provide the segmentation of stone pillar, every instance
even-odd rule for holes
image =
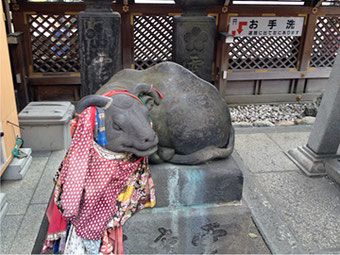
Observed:
[[[216,0],[175,0],[175,2],[181,6],[184,12],[182,16],[178,17],[174,17],[173,49],[173,61],[182,65],[200,77],[209,82],[213,80],[212,77],[215,48],[216,26],[216,21],[214,17],[206,16],[205,10],[208,5],[222,5],[224,1]]]
[[[340,156],[336,155],[340,142],[340,62],[340,49],[338,51],[326,89],[311,133],[307,145],[289,150],[288,153],[294,162],[308,175],[322,175],[326,174],[325,164],[325,160],[340,159]]]
[[[81,95],[83,96],[93,94],[112,77],[112,75],[122,69],[121,50],[121,37],[120,14],[112,11],[112,0],[85,0],[87,6],[84,12],[79,12],[78,19],[79,48],[81,68]]]

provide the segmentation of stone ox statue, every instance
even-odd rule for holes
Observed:
[[[223,100],[216,88],[209,83],[201,79],[185,68],[173,62],[164,62],[142,71],[127,69],[121,71],[116,74],[94,95],[84,97],[77,106],[77,112],[79,113],[92,104],[103,108],[111,99],[101,95],[113,90],[128,89],[131,94],[141,96],[147,107],[143,106],[140,102],[131,96],[123,94],[112,95],[112,104],[105,110],[106,118],[105,122],[106,134],[108,142],[107,149],[117,152],[131,152],[139,156],[150,156],[150,161],[154,163],[169,162],[179,164],[198,164],[214,159],[227,157],[232,153],[234,145],[234,130],[231,124],[230,112],[227,105]],[[165,96],[162,100],[154,88],[161,92]],[[153,129],[150,125],[150,112],[153,124]]]

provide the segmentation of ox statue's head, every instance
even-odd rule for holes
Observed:
[[[131,152],[138,156],[147,156],[157,151],[158,138],[156,133],[152,128],[149,111],[154,104],[159,104],[161,99],[156,90],[152,88],[152,86],[144,84],[137,84],[135,88],[131,91],[129,91],[133,96],[125,94],[115,94],[109,97],[98,95],[90,95],[81,99],[77,106],[76,112],[79,114],[85,109],[90,106],[94,106],[103,107],[105,110],[105,124],[106,136],[108,143],[106,146],[107,149],[115,152]],[[136,97],[142,96],[145,105]]]

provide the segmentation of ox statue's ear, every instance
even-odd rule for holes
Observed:
[[[138,97],[142,97],[143,100],[149,110],[151,110],[154,104],[159,105],[162,98],[158,91],[151,86],[153,85],[143,84],[137,84],[135,88],[131,91],[129,92]]]
[[[92,106],[97,106],[103,108],[104,110],[108,108],[111,104],[112,102],[112,98],[104,96],[98,95],[89,95],[82,98],[77,105],[76,109],[76,113],[79,114],[83,112],[87,107]]]

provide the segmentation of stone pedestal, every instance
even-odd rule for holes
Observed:
[[[112,1],[100,1],[88,0],[86,10],[79,13],[78,18],[79,48],[81,67],[81,95],[83,96],[93,94],[104,84],[110,79],[112,75],[122,69],[121,50],[121,37],[120,14],[117,12],[112,12]]]
[[[267,253],[268,251],[252,220],[250,212],[246,204],[241,203],[243,180],[242,173],[232,157],[226,159],[195,166],[185,166],[169,164],[151,165],[150,168],[156,191],[156,208],[142,210],[129,219],[123,227],[124,237],[124,251],[129,254],[147,253],[152,254],[202,254]],[[248,233],[254,233],[257,237],[256,244],[252,243]]]
[[[322,100],[316,118],[313,128],[306,146],[301,147],[289,150],[288,153],[293,160],[301,169],[309,175],[321,175],[326,174],[325,164],[325,160],[332,159],[339,159],[340,157],[337,152],[340,142],[340,62],[340,49],[338,53]]]
[[[183,7],[183,16],[179,17],[174,17],[173,52],[173,61],[182,65],[200,77],[207,81],[212,81],[212,79],[216,31],[216,22],[214,17],[206,16],[205,12],[206,6],[213,5],[222,4],[224,1],[214,0],[198,0],[194,1],[190,0],[176,0],[175,2]]]
[[[199,165],[194,166],[182,165],[176,165],[168,163],[151,165],[150,168],[154,182],[157,195],[157,200],[156,207],[183,206],[189,206],[205,204],[222,203],[229,203],[235,201],[240,201],[242,197],[243,183],[243,175],[239,168],[232,157],[229,157],[228,159],[212,161]]]

